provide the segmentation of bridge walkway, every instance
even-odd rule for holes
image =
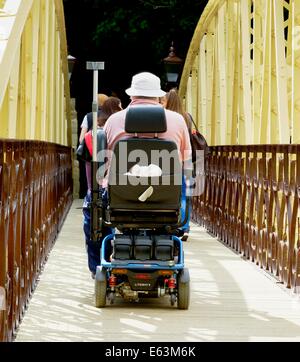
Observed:
[[[101,309],[95,309],[93,298],[94,287],[87,266],[82,229],[81,200],[75,200],[60,234],[45,266],[24,318],[16,336],[16,342],[31,341],[128,341],[132,342],[171,341],[191,342],[200,341],[300,341],[300,304],[299,295],[294,294],[277,282],[273,277],[238,255],[211,236],[203,229],[193,224],[189,241],[185,243],[185,258],[191,277],[191,301],[189,310],[183,311],[170,306],[168,299],[150,299],[137,303],[129,303],[117,298],[114,305]]]

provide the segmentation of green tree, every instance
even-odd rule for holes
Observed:
[[[106,44],[115,44],[118,48],[123,50],[136,48],[145,51],[144,55],[150,57],[152,61],[159,63],[164,55],[165,56],[172,41],[174,41],[177,52],[184,58],[196,25],[203,9],[207,2],[206,0],[145,0],[127,0],[124,8],[124,1],[96,0],[93,2],[100,4],[103,10],[102,16],[99,21],[93,34],[93,40],[98,47],[102,46]]]
[[[208,0],[98,0],[83,0],[79,1],[69,0],[64,0],[67,34],[69,53],[78,58],[106,61],[105,70],[101,76],[101,84],[108,84],[111,89],[123,89],[130,85],[131,76],[140,71],[151,71],[162,77],[164,73],[162,59],[168,55],[170,44],[174,42],[176,54],[184,60],[194,31],[203,10]]]

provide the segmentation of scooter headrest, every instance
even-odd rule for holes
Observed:
[[[135,105],[129,107],[126,114],[125,123],[125,131],[128,133],[162,133],[166,132],[167,128],[166,118],[165,111],[163,107],[159,105]]]

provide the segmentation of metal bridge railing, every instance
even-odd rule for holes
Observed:
[[[272,274],[287,287],[298,293],[300,289],[300,145],[260,145],[256,146],[222,146],[210,147],[212,154],[206,158],[205,189],[202,195],[193,199],[193,219],[204,226],[224,243],[245,257]]]
[[[72,171],[71,148],[51,143],[36,141],[0,140],[0,341],[11,341],[20,321],[37,282],[37,278],[61,227],[72,201]]]

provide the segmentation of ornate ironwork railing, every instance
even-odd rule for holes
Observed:
[[[300,145],[253,145],[251,146],[222,146],[210,147],[211,153],[206,159],[205,184],[205,189],[202,195],[193,199],[193,219],[204,226],[209,231],[230,247],[262,268],[270,272],[287,287],[298,293],[300,289]]]
[[[37,278],[61,227],[72,201],[72,173],[71,148],[51,143],[35,141],[0,140],[0,341],[11,341],[21,319],[36,284]]]

